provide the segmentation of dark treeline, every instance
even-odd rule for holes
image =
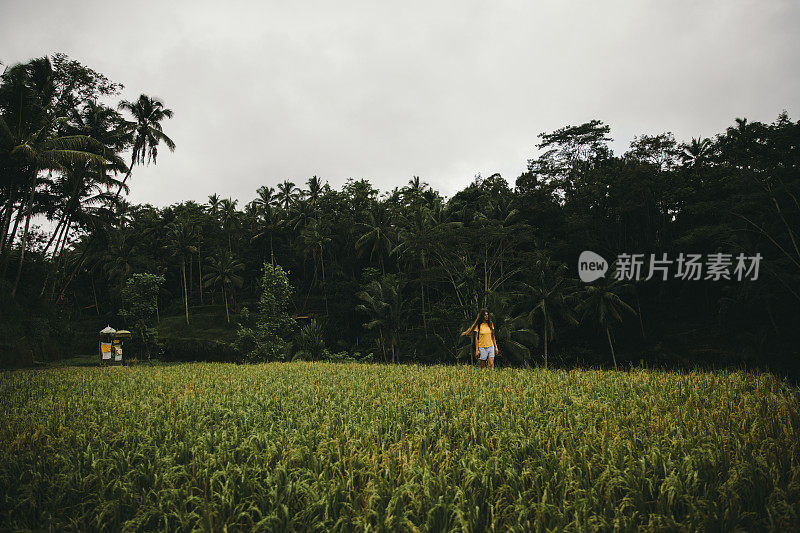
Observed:
[[[290,311],[298,328],[283,332],[316,358],[342,352],[397,362],[469,362],[474,349],[461,333],[484,305],[494,314],[502,364],[740,364],[787,368],[795,363],[800,299],[799,125],[782,112],[771,125],[742,119],[711,139],[676,140],[671,133],[637,136],[625,153],[616,156],[609,147],[610,127],[598,120],[540,135],[539,152],[512,184],[499,175],[477,176],[452,198],[444,198],[419,176],[382,195],[365,179],[351,179],[338,191],[317,176],[260,187],[245,205],[216,193],[203,203],[188,201],[163,208],[126,203],[124,194],[135,181],[135,165],[155,162],[160,149],[176,147],[165,131],[172,113],[159,100],[145,96],[113,108],[99,102],[114,99],[122,86],[58,53],[5,69],[0,86],[0,193],[2,313],[0,348],[8,365],[31,356],[44,360],[80,350],[91,354],[96,331],[108,323],[120,324],[121,294],[134,273],[164,275],[158,294],[157,321],[182,321],[184,341],[212,319],[221,343],[235,348],[236,333],[253,321],[262,293],[264,263],[285,268],[292,286]],[[593,250],[610,261],[623,252],[676,259],[679,253],[762,255],[757,280],[688,280],[655,278],[645,281],[615,280],[613,271],[590,285],[577,280],[577,258],[582,250]]]

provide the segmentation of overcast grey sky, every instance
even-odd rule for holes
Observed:
[[[163,126],[178,146],[173,154],[161,148],[157,166],[135,168],[130,200],[162,206],[190,198],[203,203],[211,192],[249,202],[258,187],[289,179],[300,185],[315,173],[337,188],[349,177],[370,179],[382,191],[404,184],[417,174],[448,197],[467,185],[475,174],[501,173],[512,185],[536,151],[537,134],[597,118],[610,125],[615,153],[624,152],[634,135],[672,131],[679,141],[721,132],[739,116],[771,123],[784,108],[797,121],[800,95],[800,1],[589,0],[585,1],[335,1],[203,2],[199,1],[73,2],[3,0],[0,6],[0,62],[13,63],[60,51],[126,86],[121,97],[134,100],[140,93],[160,97],[176,115]]]

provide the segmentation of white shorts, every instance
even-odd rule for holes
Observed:
[[[480,360],[484,361],[488,358],[493,358],[495,355],[495,349],[494,345],[489,347],[479,347],[478,349],[480,356],[479,355]]]

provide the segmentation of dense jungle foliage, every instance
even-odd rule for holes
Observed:
[[[598,119],[540,134],[525,171],[511,182],[499,175],[465,177],[465,188],[447,199],[417,176],[382,194],[365,178],[351,178],[337,190],[322,177],[266,176],[250,201],[240,203],[220,191],[201,202],[187,201],[164,207],[131,204],[124,200],[140,165],[157,163],[157,157],[179,145],[167,133],[172,111],[159,99],[142,94],[136,101],[114,101],[123,86],[60,53],[7,67],[0,81],[0,357],[3,365],[19,365],[96,351],[97,331],[107,324],[131,328],[131,298],[136,275],[164,276],[152,303],[153,355],[167,359],[267,360],[352,358],[397,362],[469,362],[474,351],[468,338],[460,335],[483,305],[493,313],[500,350],[497,364],[618,365],[760,365],[782,370],[795,364],[800,300],[800,202],[800,125],[783,112],[770,124],[739,118],[713,138],[675,139],[672,133],[637,136],[622,155],[610,150],[611,128]],[[686,279],[647,277],[650,256],[675,260],[680,253],[725,254],[761,257],[757,279]],[[624,253],[643,253],[646,260],[640,280],[617,280],[612,273],[589,285],[576,279],[578,254],[590,249],[610,261]],[[131,349],[143,357],[150,350],[143,340]]]

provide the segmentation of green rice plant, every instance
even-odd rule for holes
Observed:
[[[249,365],[206,363],[149,367],[91,367],[0,373],[0,529],[115,530],[413,531],[800,530],[800,391],[772,375],[752,372],[676,373],[637,370],[625,373],[585,370],[500,369],[490,372],[464,366],[388,366],[350,363],[298,362]]]

